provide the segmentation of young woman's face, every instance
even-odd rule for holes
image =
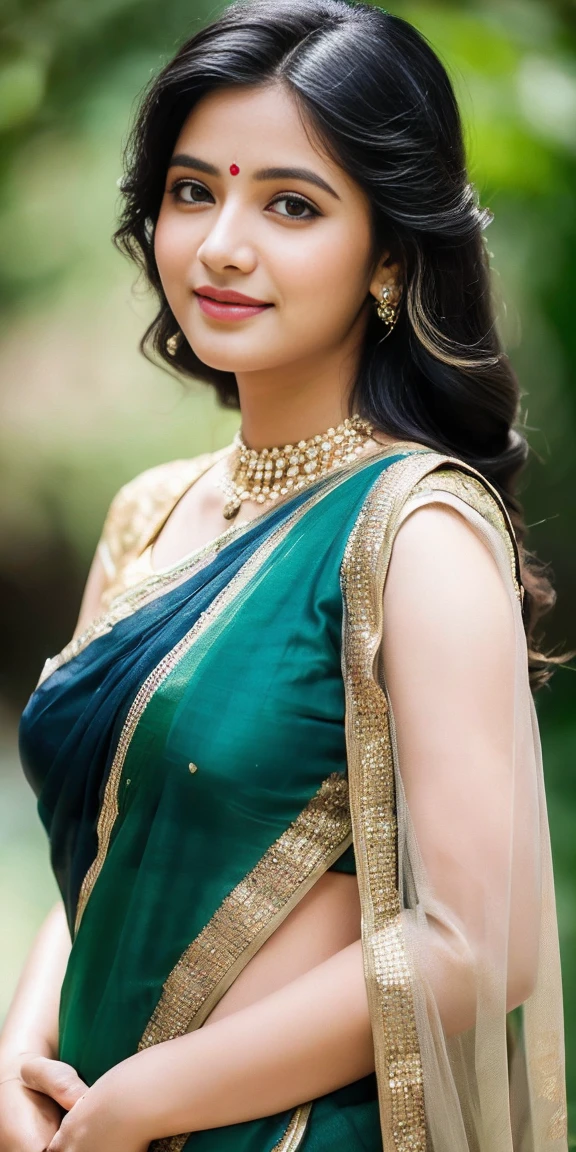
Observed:
[[[284,88],[278,87],[221,90],[204,98],[186,119],[175,146],[155,233],[155,256],[167,300],[185,336],[199,358],[211,367],[235,373],[263,370],[329,354],[361,341],[369,308],[381,285],[371,257],[370,215],[366,194],[309,140],[292,97]],[[262,303],[260,307],[209,300],[210,291],[242,294]]]

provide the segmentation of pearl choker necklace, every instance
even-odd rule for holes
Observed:
[[[355,414],[338,425],[308,439],[279,447],[265,448],[258,451],[247,446],[239,429],[235,434],[228,472],[219,483],[227,498],[223,513],[225,519],[234,519],[243,501],[250,499],[260,504],[273,503],[281,496],[296,492],[338,467],[351,462],[362,453],[365,441],[371,437],[374,427],[369,421]]]

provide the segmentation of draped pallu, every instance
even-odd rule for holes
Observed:
[[[60,1001],[60,1058],[74,1065],[87,1084],[138,1050],[199,1028],[248,962],[328,868],[356,872],[362,909],[362,949],[375,1055],[375,1073],[280,1114],[207,1131],[171,1135],[150,1145],[154,1152],[282,1152],[363,1149],[388,1152],[559,1152],[566,1149],[561,994],[554,892],[538,730],[529,684],[517,547],[505,507],[490,483],[462,461],[415,446],[397,446],[345,466],[244,525],[232,525],[221,536],[160,573],[151,567],[152,544],[177,501],[209,466],[229,449],[153,469],[123,488],[112,504],[99,546],[108,575],[103,614],[46,666],[21,720],[21,760],[50,840],[51,862],[65,906],[73,942]],[[513,710],[497,789],[487,764],[486,780],[474,783],[478,824],[464,828],[461,888],[445,881],[407,799],[382,655],[383,591],[395,536],[403,520],[427,502],[448,505],[466,519],[491,553],[506,588],[515,639]],[[451,810],[431,810],[424,819],[440,840],[455,837],[467,788],[464,763]],[[507,997],[511,956],[531,956],[532,977],[522,1009],[510,1016]],[[456,976],[466,991],[461,1026],[447,1025],[443,1008]]]

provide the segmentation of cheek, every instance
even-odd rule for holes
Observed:
[[[191,229],[183,229],[181,220],[168,212],[161,212],[157,221],[154,237],[154,252],[159,274],[165,289],[174,292],[184,288],[183,271],[189,264],[190,256]]]
[[[305,318],[307,326],[320,324],[323,329],[339,323],[357,312],[368,292],[371,274],[370,251],[370,236],[360,226],[356,231],[350,228],[326,227],[313,236],[311,228],[308,236],[296,237],[286,253],[280,272],[285,284],[285,304]]]

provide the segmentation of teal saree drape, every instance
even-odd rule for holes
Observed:
[[[338,576],[347,539],[370,485],[398,454],[348,468],[262,517],[199,569],[132,611],[50,672],[34,693],[22,718],[20,743],[24,769],[37,794],[39,813],[51,839],[53,865],[67,910],[74,941],[61,995],[60,1057],[73,1065],[88,1084],[139,1048],[199,1027],[243,966],[321,874],[342,859],[348,870],[354,866],[346,774],[345,703],[341,664],[342,598]],[[314,1105],[307,1123],[309,1147],[316,1119],[332,1148],[380,1147],[377,1095],[373,1076]],[[272,1149],[289,1126],[290,1113],[193,1136],[198,1149]]]
[[[89,1084],[135,1051],[198,1028],[255,953],[327,868],[358,869],[376,1055],[376,1073],[284,1113],[209,1131],[175,1134],[153,1143],[154,1152],[280,1152],[425,1151],[427,1139],[421,1062],[408,973],[396,920],[400,905],[395,837],[393,762],[385,698],[372,676],[382,587],[392,536],[390,519],[422,479],[451,460],[419,447],[374,455],[341,469],[161,574],[143,575],[115,594],[104,616],[48,663],[21,719],[21,758],[50,841],[52,865],[66,909],[73,943],[60,997],[60,1055]],[[495,495],[479,497],[482,484],[471,469],[465,497],[489,514],[503,537],[508,531]],[[399,973],[392,985],[383,982],[393,960]],[[509,542],[514,579],[519,589],[517,558]]]

